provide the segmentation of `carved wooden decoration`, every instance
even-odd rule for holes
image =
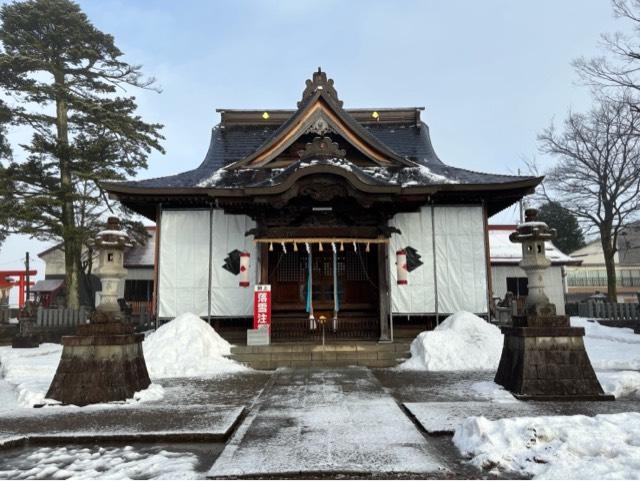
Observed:
[[[344,158],[346,154],[345,149],[340,149],[338,143],[333,141],[330,137],[315,137],[311,142],[306,144],[305,149],[298,151],[299,159],[305,159],[313,157],[318,158]]]
[[[301,101],[297,104],[299,108],[305,100],[315,94],[319,90],[323,90],[325,94],[337,103],[341,107],[343,106],[343,102],[339,100],[337,92],[334,86],[334,79],[327,79],[326,73],[321,71],[320,66],[317,72],[313,72],[312,79],[306,79],[306,87],[303,92]]]
[[[335,131],[330,125],[328,121],[322,113],[320,113],[315,115],[315,119],[312,119],[310,124],[304,133],[311,133],[315,134],[319,136],[323,136],[330,132],[335,134]]]

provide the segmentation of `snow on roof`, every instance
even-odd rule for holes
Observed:
[[[47,279],[45,280],[38,280],[35,285],[30,288],[31,292],[53,292],[61,287],[64,281],[63,279]]]
[[[143,245],[137,244],[125,251],[124,262],[125,267],[145,267],[154,265],[155,253],[156,229],[154,228],[147,227],[147,233],[151,236],[146,239],[146,243]]]
[[[124,266],[129,268],[154,266],[155,250],[156,226],[146,226],[147,233],[151,236],[147,238],[145,245],[136,244],[126,249],[124,255]],[[38,256],[47,262],[46,255],[54,251],[62,250],[63,243],[58,243],[39,253]]]
[[[509,240],[509,235],[515,231],[516,225],[489,225],[489,235],[490,257],[492,263],[513,264],[519,263],[522,258],[521,244],[513,243]],[[562,264],[579,263],[579,260],[565,254],[561,251],[551,242],[546,241],[546,256],[553,264]]]

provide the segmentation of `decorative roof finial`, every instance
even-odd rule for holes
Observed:
[[[306,79],[306,86],[303,92],[301,101],[297,104],[299,108],[305,100],[315,94],[318,90],[322,90],[325,94],[337,103],[341,107],[343,106],[343,102],[339,100],[337,92],[335,88],[333,79],[327,79],[326,72],[323,72],[319,66],[317,72],[313,72],[312,79]]]
[[[321,159],[326,158],[344,158],[346,154],[346,151],[340,148],[338,143],[333,141],[330,137],[323,137],[317,136],[310,142],[306,144],[304,149],[297,152],[301,160],[309,158],[317,158]]]

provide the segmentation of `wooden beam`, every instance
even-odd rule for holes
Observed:
[[[389,280],[388,257],[388,250],[386,244],[378,244],[377,248],[378,252],[378,274],[379,296],[380,335],[379,342],[391,342],[389,321],[390,305],[390,289]]]

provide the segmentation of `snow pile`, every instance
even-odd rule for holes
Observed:
[[[616,399],[624,398],[629,399],[640,399],[640,372],[634,371],[597,371],[596,375],[605,393],[614,395]]]
[[[462,454],[471,457],[471,463],[482,469],[496,469],[515,472],[541,479],[640,479],[640,414],[635,412],[591,417],[580,416],[523,417],[490,421],[483,417],[469,417],[455,432],[453,442]]]
[[[24,407],[31,407],[36,404],[44,403],[45,396],[57,368],[62,352],[62,346],[58,344],[48,344],[44,343],[37,348],[21,349],[14,349],[9,346],[0,347],[0,376],[14,389],[17,396],[18,405]]]
[[[634,333],[632,329],[624,328],[607,327],[595,322],[590,322],[585,318],[571,317],[571,325],[575,327],[583,327],[586,332],[584,342],[592,364],[595,369],[617,369],[636,370],[640,369],[640,335]]]
[[[223,356],[230,354],[230,344],[215,332],[211,326],[194,314],[186,313],[163,325],[146,339],[143,344],[144,353],[148,371],[152,378],[183,377],[208,377],[226,373],[242,371],[249,369]]]
[[[503,337],[499,328],[468,312],[460,311],[450,316],[432,331],[421,332],[411,345],[411,358],[400,366],[403,369],[414,369],[432,371],[491,370],[497,369],[503,347]]]
[[[503,386],[497,384],[491,381],[481,381],[473,383],[469,387],[469,392],[466,393],[471,395],[475,398],[483,400],[487,400],[488,399],[494,402],[500,403],[511,402],[519,402],[509,391],[505,390]]]
[[[143,402],[147,402],[158,401],[164,398],[165,393],[164,389],[161,385],[157,384],[151,383],[147,388],[141,391],[135,392],[132,399],[128,399],[127,403]]]

